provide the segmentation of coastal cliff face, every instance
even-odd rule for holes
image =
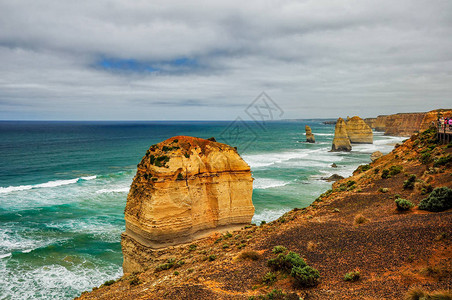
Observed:
[[[194,137],[177,136],[150,147],[139,164],[127,198],[125,212],[126,230],[122,237],[124,260],[123,268],[125,273],[142,270],[153,249],[184,243],[209,235],[214,231],[222,231],[236,229],[251,222],[254,212],[252,201],[252,180],[250,168],[234,149],[228,145]]]
[[[331,151],[335,152],[340,151],[351,151],[351,145],[350,140],[347,133],[346,125],[345,121],[341,118],[339,118],[336,123],[335,129],[335,133],[334,137]]]
[[[425,113],[399,113],[401,114],[390,115],[386,117],[385,122],[385,135],[398,136],[409,136],[415,132],[419,130],[420,126],[425,115]]]
[[[306,125],[305,127],[306,135],[306,142],[311,143],[315,143],[315,138],[310,127],[311,126]]]
[[[347,121],[346,126],[346,130],[351,143],[366,144],[372,144],[373,142],[373,135],[372,130],[360,117],[356,116],[354,116]]]
[[[418,131],[423,131],[427,129],[431,126],[432,122],[436,123],[438,115],[438,111],[442,117],[452,117],[452,109],[440,109],[427,112],[415,113],[401,113],[390,115],[382,115],[377,117],[375,123],[374,127],[376,131],[384,131],[384,135],[403,136],[409,136]]]
[[[364,121],[371,129],[374,129],[375,127],[377,118],[365,118]]]

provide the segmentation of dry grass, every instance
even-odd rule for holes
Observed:
[[[415,287],[416,288],[411,288],[406,294],[404,299],[407,300],[452,300],[452,293],[449,291],[443,291],[427,292],[419,288]]]
[[[356,225],[363,224],[369,221],[370,220],[366,218],[361,214],[359,214],[355,216],[354,220],[354,224]]]
[[[314,251],[317,247],[317,243],[313,242],[314,241],[309,241],[307,244],[307,251],[311,251],[310,252]]]
[[[255,261],[260,259],[262,255],[255,251],[245,251],[241,253],[240,252],[239,259],[240,259],[246,260],[247,259]]]

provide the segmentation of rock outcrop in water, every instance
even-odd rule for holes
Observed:
[[[315,143],[315,138],[310,127],[311,126],[306,125],[305,127],[306,135],[306,142],[311,143]]]
[[[347,133],[351,143],[364,144],[372,144],[373,142],[373,135],[372,130],[359,116],[355,116],[347,120],[346,127]]]
[[[345,121],[341,118],[339,118],[336,123],[335,132],[331,151],[335,152],[338,151],[351,151],[352,147],[351,146],[350,140],[347,133]]]
[[[252,201],[252,179],[249,165],[239,156],[235,149],[225,144],[198,138],[183,136],[177,136],[150,147],[139,164],[128,195],[125,211],[126,229],[122,236],[122,243],[124,260],[123,267],[125,273],[143,270],[150,253],[155,249],[192,241],[210,234],[214,231],[234,230],[250,223],[254,213],[254,207]]]

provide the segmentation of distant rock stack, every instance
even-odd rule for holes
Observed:
[[[125,211],[126,231],[122,235],[122,245],[124,261],[123,268],[125,273],[141,271],[152,258],[153,250],[192,241],[207,236],[215,231],[235,230],[249,224],[254,214],[254,207],[252,201],[252,181],[250,167],[239,155],[235,149],[225,144],[198,138],[183,136],[177,136],[150,147],[139,164],[128,195]]]
[[[345,151],[349,152],[352,149],[350,141],[347,133],[345,121],[341,118],[339,118],[336,123],[335,129],[335,133],[334,137],[331,151],[335,152],[340,151]]]
[[[315,138],[310,127],[311,126],[306,125],[305,127],[306,135],[306,142],[311,143],[315,143]]]
[[[373,135],[372,130],[360,117],[356,116],[353,117],[348,119],[347,123],[346,124],[346,130],[351,143],[362,144],[372,144],[373,142]]]

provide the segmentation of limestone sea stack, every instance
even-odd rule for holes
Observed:
[[[372,130],[364,121],[364,120],[357,116],[355,116],[347,120],[346,127],[347,133],[351,143],[364,144],[372,144],[373,142],[373,135]]]
[[[336,123],[335,129],[335,133],[334,137],[331,151],[335,152],[340,151],[351,151],[351,144],[347,133],[345,121],[341,118],[339,118]]]
[[[311,126],[306,125],[305,127],[306,135],[306,142],[311,143],[315,143],[315,138],[310,127]]]
[[[143,270],[145,263],[145,259],[152,250],[192,241],[210,234],[214,231],[234,230],[250,223],[254,213],[254,207],[252,201],[252,180],[250,168],[233,147],[209,140],[184,136],[176,136],[158,144],[151,146],[139,164],[128,195],[125,211],[126,230],[122,237],[122,244],[124,260],[123,267],[125,273]]]

